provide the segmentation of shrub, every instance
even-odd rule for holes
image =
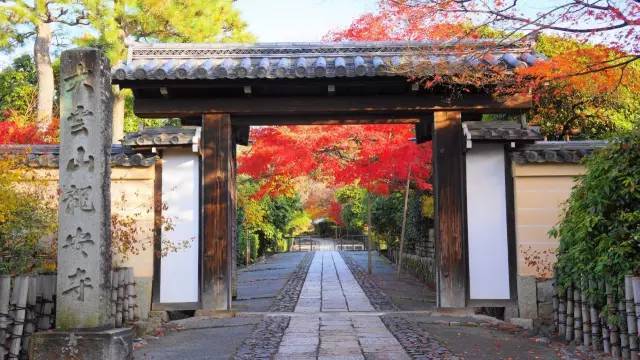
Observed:
[[[578,283],[585,277],[596,282],[607,281],[614,285],[619,285],[625,274],[638,273],[640,265],[640,132],[637,131],[617,137],[605,148],[593,154],[585,160],[586,172],[576,183],[566,204],[562,221],[549,233],[560,240],[556,269],[561,287],[566,287],[570,282]]]
[[[57,222],[56,211],[54,203],[48,199],[46,193],[37,191],[38,186],[19,186],[23,184],[38,181],[29,169],[22,167],[15,161],[3,158],[0,162],[0,192],[2,196],[0,203],[0,274],[16,274],[28,272],[42,268],[55,259],[55,247],[42,241],[46,237],[55,233]]]

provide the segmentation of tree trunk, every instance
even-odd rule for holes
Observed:
[[[54,77],[49,50],[52,34],[50,24],[42,22],[36,26],[36,37],[34,47],[34,60],[37,72],[38,90],[37,113],[37,122],[39,131],[46,131],[51,123],[53,108],[53,102],[55,86],[54,83]]]
[[[112,87],[114,96],[113,107],[113,134],[112,143],[117,144],[123,139],[124,133],[124,125],[125,103],[125,96],[122,90],[116,85]]]

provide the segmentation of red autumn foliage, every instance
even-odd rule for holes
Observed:
[[[464,23],[457,21],[444,21],[433,8],[426,6],[411,6],[401,1],[387,1],[383,0],[378,3],[378,13],[367,13],[354,20],[348,28],[330,32],[325,36],[325,40],[338,41],[401,41],[450,40],[457,37],[476,38],[481,37],[480,32],[474,30]]]
[[[543,31],[552,31],[558,35],[570,37],[579,41],[600,43],[610,48],[636,55],[640,52],[640,3],[636,0],[591,1],[577,0],[560,0],[548,2],[542,2],[534,9],[529,2],[495,0],[491,1],[479,0],[382,0],[417,13],[430,13],[435,18],[457,22],[473,19],[477,22],[499,29],[504,29],[508,35],[526,36]]]
[[[330,204],[328,212],[328,218],[330,219],[337,224],[337,225],[342,226],[344,225],[341,214],[342,208],[340,203],[335,200],[333,200]]]
[[[59,120],[60,119],[54,118],[48,128],[47,131],[43,133],[39,131],[37,125],[33,123],[22,125],[12,121],[0,121],[0,144],[49,144],[58,142]]]
[[[304,176],[308,176],[338,186],[357,183],[375,193],[386,194],[391,190],[401,187],[406,180],[410,166],[412,173],[411,177],[416,187],[426,190],[432,189],[428,181],[431,174],[431,143],[417,145],[410,140],[414,137],[412,125],[363,125],[355,126],[325,125],[323,126],[291,126],[256,128],[252,130],[253,145],[250,150],[239,157],[238,171],[265,181],[258,196],[268,193],[279,193],[287,190],[286,186],[293,183],[285,180]]]

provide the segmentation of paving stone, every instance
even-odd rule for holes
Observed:
[[[317,359],[364,359],[363,350],[372,355],[382,352],[396,355],[397,359],[409,359],[400,344],[387,329],[384,324],[376,314],[368,315],[349,316],[348,312],[372,312],[376,310],[372,304],[340,254],[332,251],[316,253],[310,263],[305,281],[302,286],[294,312],[305,315],[292,318],[279,345],[276,359],[294,359],[294,355],[306,358],[317,355]],[[380,355],[381,359],[394,358]]]

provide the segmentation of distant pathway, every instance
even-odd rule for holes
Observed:
[[[276,355],[277,359],[410,359],[398,341],[387,329],[377,314],[373,313],[374,309],[360,286],[338,252],[329,251],[315,253],[294,312],[300,315],[292,316]]]

